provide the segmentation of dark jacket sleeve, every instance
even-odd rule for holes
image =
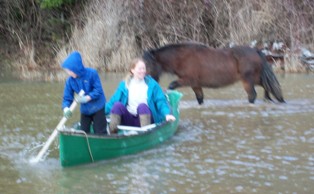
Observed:
[[[103,91],[100,79],[98,74],[96,70],[95,69],[92,73],[91,79],[92,77],[93,81],[93,86],[92,90],[87,94],[93,99],[97,99],[98,97],[102,95]]]

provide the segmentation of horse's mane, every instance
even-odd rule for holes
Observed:
[[[203,47],[208,48],[208,46],[204,44],[197,42],[184,42],[180,43],[175,43],[169,44],[159,47],[155,49],[151,49],[148,51],[153,53],[155,52],[159,52],[171,49],[176,49],[182,47]]]
[[[208,46],[202,43],[196,42],[182,42],[180,43],[175,43],[167,44],[163,46],[155,48],[148,49],[144,51],[142,57],[147,64],[147,65],[151,65],[155,62],[156,58],[155,57],[155,53],[162,52],[170,50],[175,50],[179,48],[185,47],[186,48],[209,48]]]
[[[143,56],[142,57],[145,62],[151,64],[155,59],[155,58],[152,53],[153,51],[153,49],[148,50],[144,51]]]
[[[170,52],[174,50],[178,50],[181,48],[210,48],[206,45],[201,43],[195,42],[184,42],[180,43],[174,43],[165,45],[157,48],[149,49],[144,51],[142,57],[146,64],[146,65],[151,72],[149,73],[155,74],[151,76],[157,81],[159,80],[159,76],[161,75],[163,70],[161,66],[164,64],[159,64],[157,60],[156,59],[156,54],[160,53],[161,52],[172,53]]]

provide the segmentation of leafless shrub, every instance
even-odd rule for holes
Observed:
[[[125,69],[125,62],[134,57],[137,50],[135,44],[133,32],[128,28],[128,14],[125,10],[124,1],[107,0],[104,4],[102,0],[94,0],[81,17],[88,17],[83,28],[75,27],[71,38],[69,42],[65,47],[61,48],[57,56],[58,63],[61,63],[69,52],[76,50],[81,52],[85,65],[96,68],[100,70],[121,71]]]
[[[71,51],[79,50],[82,54],[85,65],[106,71],[124,71],[131,58],[141,55],[143,50],[164,45],[168,43],[173,43],[191,41],[201,42],[213,47],[223,47],[231,43],[242,44],[248,44],[253,40],[264,42],[278,40],[284,41],[290,49],[287,59],[287,70],[293,72],[302,70],[302,65],[297,58],[301,47],[313,50],[314,34],[314,13],[314,1],[310,0],[260,0],[223,0],[219,1],[209,0],[188,0],[184,1],[170,0],[127,0],[123,1],[113,0],[91,0],[86,8],[79,17],[79,22],[73,26],[67,45],[61,44],[53,49],[57,54],[55,63],[48,67],[60,70],[60,64]],[[33,56],[30,51],[26,61],[41,65],[36,57],[31,60]],[[58,74],[54,74],[58,79],[63,77]],[[45,79],[51,79],[48,74]]]

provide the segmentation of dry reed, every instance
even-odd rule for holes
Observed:
[[[241,0],[237,1],[229,0],[214,1],[206,0],[181,1],[167,0],[127,0],[123,1],[109,0],[92,0],[80,16],[80,22],[73,26],[71,35],[67,43],[54,48],[56,53],[55,61],[48,67],[60,70],[60,64],[71,51],[76,50],[81,52],[86,66],[93,67],[101,71],[126,71],[126,65],[133,58],[141,55],[142,51],[149,48],[161,46],[166,44],[187,41],[194,41],[201,42],[214,47],[225,47],[231,43],[240,44],[248,44],[253,40],[264,42],[279,40],[285,41],[290,49],[290,54],[287,58],[286,64],[288,72],[302,72],[304,68],[298,58],[300,46],[314,51],[313,41],[314,37],[313,19],[314,2],[309,0],[293,0],[289,1],[281,0],[277,1],[269,0],[258,1],[254,0]],[[48,80],[63,79],[63,75],[56,72],[43,78]],[[26,52],[25,56],[28,64],[36,64],[32,57],[32,52]],[[23,72],[23,77],[30,76]],[[21,68],[20,64],[17,69]]]

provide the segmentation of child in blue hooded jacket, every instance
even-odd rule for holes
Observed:
[[[64,115],[67,119],[72,116],[72,114],[69,108],[72,103],[74,99],[74,93],[79,93],[81,89],[85,92],[84,96],[80,96],[75,99],[77,102],[81,104],[80,110],[81,114],[81,129],[87,133],[90,133],[90,127],[93,123],[94,134],[105,134],[107,125],[106,117],[104,111],[106,101],[105,94],[104,94],[99,76],[96,70],[92,68],[84,67],[82,60],[81,55],[78,51],[74,51],[68,56],[62,64],[61,67],[66,71],[69,76],[66,81],[64,89],[64,92],[62,104],[62,108],[64,111]]]

